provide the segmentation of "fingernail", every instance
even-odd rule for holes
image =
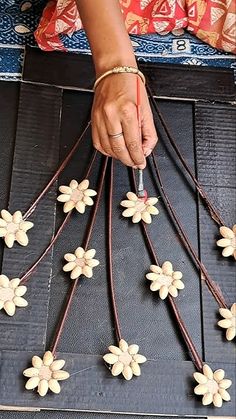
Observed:
[[[152,153],[152,149],[144,149],[144,153],[145,157],[147,157]]]
[[[140,169],[142,170],[145,169],[146,165],[147,164],[142,164],[144,165],[140,165],[139,168]]]

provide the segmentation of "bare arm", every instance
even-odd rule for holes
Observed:
[[[139,132],[136,107],[136,76],[131,74],[111,75],[104,79],[99,85],[95,93],[92,115],[93,140],[95,148],[104,153],[120,160],[125,164],[130,166],[144,168],[146,163],[145,160],[145,155],[149,153],[155,145],[157,140],[157,135],[154,127],[153,120],[145,88],[142,84],[142,104],[141,108],[142,126],[142,142],[139,136]],[[137,67],[136,61],[131,43],[125,27],[123,18],[118,0],[77,0],[78,7],[81,18],[90,43],[97,77],[98,76],[116,66],[132,66]],[[112,139],[109,135],[119,133],[122,131],[124,135],[116,139]]]

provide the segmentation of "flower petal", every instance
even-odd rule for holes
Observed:
[[[16,240],[19,244],[23,246],[27,246],[29,242],[29,240],[27,234],[22,230],[20,230],[16,232],[15,236]]]
[[[27,390],[31,390],[37,387],[39,383],[40,380],[39,377],[32,377],[26,382],[25,387]]]
[[[70,278],[74,280],[75,279],[79,278],[79,277],[82,273],[82,268],[80,266],[76,266],[72,271],[70,275]]]
[[[76,262],[68,262],[67,264],[63,266],[63,271],[66,272],[72,271],[77,265]]]
[[[134,361],[132,361],[130,365],[131,368],[133,373],[135,376],[139,376],[141,375],[141,371],[140,367],[138,363]]]
[[[23,375],[26,377],[34,377],[39,375],[39,370],[37,368],[31,367],[32,368],[28,368],[23,371]]]
[[[16,308],[14,302],[12,301],[7,301],[6,303],[5,301],[4,308],[6,312],[9,316],[13,316],[15,313]]]
[[[64,259],[69,262],[73,262],[77,259],[76,258],[75,254],[69,253],[68,253],[64,255]]]
[[[86,264],[90,267],[93,268],[99,265],[101,263],[96,259],[88,259],[90,260],[86,260]]]
[[[7,223],[4,219],[0,218],[0,227],[3,228],[7,226]]]
[[[126,195],[128,199],[135,202],[138,201],[138,198],[136,194],[132,192],[128,192]]]
[[[64,213],[68,213],[69,212],[73,209],[75,208],[75,203],[73,201],[69,201],[65,203],[63,207],[63,209]]]
[[[50,366],[52,364],[53,360],[54,360],[53,355],[51,351],[46,351],[43,357],[43,364],[46,366]]]
[[[136,344],[131,344],[130,346],[129,344],[128,350],[129,354],[134,355],[136,355],[137,354],[139,350],[139,346]]]
[[[9,280],[7,276],[2,274],[1,276],[0,274],[0,287],[7,288],[8,288],[9,284]]]
[[[70,374],[66,371],[55,371],[52,373],[52,377],[57,380],[65,380],[69,378]]]
[[[155,273],[151,272],[147,274],[146,273],[146,278],[149,280],[154,281],[158,281],[158,275]]]
[[[123,339],[122,338],[119,342],[119,347],[122,351],[123,352],[127,352],[128,350],[128,343]]]
[[[72,194],[72,190],[71,188],[67,186],[62,185],[59,187],[59,191],[63,194],[71,195]]]
[[[224,239],[221,239],[216,242],[217,246],[222,247],[226,247],[230,245],[231,243],[231,239],[227,239],[223,238]]]
[[[218,323],[219,326],[223,328],[229,328],[232,324],[232,323],[231,319],[222,319],[224,320],[220,320]]]
[[[232,381],[229,379],[224,379],[219,383],[219,387],[223,389],[227,389],[232,385]]]
[[[141,218],[141,213],[140,212],[136,212],[133,216],[132,218],[132,222],[135,223],[136,223],[140,222],[142,217]]]
[[[233,326],[232,326],[228,328],[226,332],[226,339],[229,341],[233,340],[235,338],[236,334],[236,328]]]
[[[176,298],[178,295],[178,291],[176,287],[172,285],[170,285],[168,289],[169,294],[173,297]]]
[[[206,364],[203,366],[203,372],[206,377],[210,380],[214,379],[213,378],[213,372],[211,368]]]
[[[122,373],[124,367],[123,363],[118,361],[118,362],[115,363],[112,368],[111,372],[113,376],[117,376]]]
[[[228,238],[230,239],[234,238],[234,233],[230,228],[223,226],[221,227],[220,228],[220,233],[224,238]]]
[[[121,201],[120,205],[127,208],[135,207],[135,202],[133,201],[128,200],[125,200]]]
[[[21,225],[19,226],[21,230],[23,230],[25,232],[29,230],[34,227],[34,223],[33,223],[29,221],[23,221],[19,224]]]
[[[89,206],[93,206],[94,204],[94,202],[92,198],[88,196],[85,196],[83,199],[84,204],[85,204]]]
[[[136,208],[135,207],[133,208],[128,208],[122,212],[122,215],[125,217],[129,217],[133,216],[136,212]]]
[[[5,243],[8,248],[12,248],[15,240],[15,234],[11,233],[7,233],[4,239],[5,241]]]
[[[230,308],[232,314],[235,316],[236,316],[236,303],[235,303],[231,306],[231,310]]]
[[[73,179],[70,183],[69,186],[70,188],[74,190],[75,188],[76,190],[78,186],[78,182],[77,181]]]
[[[154,292],[157,291],[159,291],[162,285],[158,282],[158,280],[154,281],[150,284],[150,290]]]
[[[13,298],[13,301],[16,307],[24,307],[28,306],[28,302],[23,298],[19,296],[17,296]]]
[[[12,222],[16,224],[19,224],[22,220],[22,215],[21,211],[17,211],[13,214],[12,218]]]
[[[154,205],[158,202],[158,198],[154,197],[150,197],[146,200],[146,204],[149,205],[153,206]]]
[[[133,373],[131,367],[126,365],[123,370],[122,373],[124,377],[127,381],[131,380],[133,376]]]
[[[1,226],[0,231],[0,237],[5,237],[5,236],[7,233],[7,229],[6,228],[2,228]]]
[[[61,389],[60,385],[56,379],[50,379],[48,382],[48,386],[51,391],[56,394],[59,394],[61,390]]]
[[[77,211],[81,214],[84,214],[85,212],[85,207],[86,209],[85,204],[85,203],[81,201],[79,201],[75,204],[77,205],[75,206]]]
[[[146,357],[140,354],[135,354],[137,355],[133,355],[133,360],[139,364],[145,363],[147,361]]]
[[[97,194],[97,192],[95,190],[91,189],[87,189],[84,191],[84,195],[87,196],[96,196]]]
[[[57,197],[57,201],[64,203],[69,202],[71,198],[71,195],[67,194],[69,195],[65,194],[62,194]]]
[[[214,380],[218,382],[219,382],[223,379],[225,375],[225,371],[223,369],[219,369],[215,371],[213,375]]]
[[[159,211],[156,207],[152,206],[147,206],[147,207],[146,209],[149,214],[154,215],[158,215],[159,213]]]
[[[172,275],[173,271],[173,267],[171,262],[167,261],[165,261],[162,266],[162,270],[164,274],[168,275]]]
[[[49,386],[48,385],[48,381],[44,379],[40,380],[40,381],[38,385],[38,392],[41,397],[43,397],[47,394]]]
[[[146,211],[145,211],[141,213],[141,217],[144,222],[148,224],[151,224],[152,220],[150,213]]]
[[[1,209],[1,216],[7,223],[12,222],[12,215],[8,211],[3,209],[2,211]]]
[[[213,402],[214,406],[219,408],[222,407],[222,398],[220,394],[218,393],[217,393],[213,395]]]
[[[194,393],[197,395],[203,395],[207,393],[208,391],[208,386],[205,384],[200,384],[194,388]]]
[[[104,354],[103,358],[105,362],[111,365],[115,364],[119,360],[118,356],[112,353],[109,353],[105,355]]]
[[[110,352],[116,355],[121,355],[122,353],[121,349],[113,345],[110,345],[108,348]]]
[[[89,185],[89,181],[86,179],[83,180],[83,181],[79,183],[78,188],[80,191],[84,191],[84,190],[88,189]]]
[[[53,361],[51,365],[50,366],[50,370],[52,371],[56,371],[60,370],[64,367],[65,363],[65,360],[60,359],[62,360],[57,360]]]
[[[172,276],[174,280],[178,280],[182,279],[183,275],[182,272],[178,271],[174,271],[176,272],[173,272]]]
[[[11,279],[11,280],[9,284],[10,288],[15,289],[15,291],[18,287],[20,283],[20,279],[18,278],[15,278]]]
[[[87,277],[88,278],[92,278],[93,274],[93,271],[91,267],[87,265],[83,267],[82,270],[83,275]]]
[[[213,396],[212,394],[208,392],[208,393],[205,394],[202,399],[202,404],[205,406],[210,405],[213,401]]]
[[[197,372],[196,371],[193,375],[196,381],[200,384],[206,384],[208,380],[207,379],[202,373]]]
[[[34,367],[38,369],[40,369],[43,364],[43,360],[38,356],[33,356],[32,361],[33,368]]]
[[[87,250],[84,255],[84,258],[87,259],[93,259],[96,253],[96,250],[94,249],[89,249],[91,250]]]
[[[80,259],[84,257],[85,252],[83,248],[82,247],[78,247],[75,251],[75,254],[78,259]]]
[[[162,268],[159,266],[155,265],[151,265],[150,268],[151,271],[155,273],[162,273]]]
[[[227,246],[227,247],[223,249],[222,254],[224,257],[228,257],[232,255],[233,255],[234,251],[234,247],[232,246]]]
[[[220,315],[226,319],[230,319],[232,318],[232,314],[233,314],[231,311],[231,310],[224,308],[220,308],[219,311]]]
[[[185,286],[183,282],[179,279],[175,279],[172,284],[173,285],[178,289],[182,290],[183,288],[184,290]]]
[[[230,394],[224,389],[219,389],[219,393],[224,401],[230,401],[231,399]]]
[[[160,289],[159,294],[160,298],[163,300],[167,297],[168,293],[168,287],[166,285],[162,285]]]

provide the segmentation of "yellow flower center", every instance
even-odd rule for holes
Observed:
[[[219,388],[218,383],[214,380],[208,380],[207,385],[209,392],[214,395],[215,394],[217,393]]]
[[[44,366],[44,365],[40,368],[39,372],[39,376],[40,380],[44,379],[48,381],[51,379],[52,373],[52,372],[48,366]]]
[[[70,200],[74,202],[75,203],[76,203],[82,200],[84,196],[83,192],[78,190],[77,188],[76,190],[75,190],[72,192]]]
[[[12,301],[14,297],[14,293],[13,289],[9,288],[6,288],[0,287],[0,300],[4,302],[11,301]]]
[[[122,353],[119,357],[119,361],[125,365],[127,366],[130,365],[130,364],[132,360],[132,356],[127,352]]]
[[[8,223],[6,227],[7,231],[9,232],[7,233],[11,233],[15,234],[19,229],[19,226],[16,224],[12,222],[10,223]]]

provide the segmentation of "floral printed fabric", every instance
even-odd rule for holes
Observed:
[[[236,54],[236,45],[235,41],[236,33],[236,0],[229,0],[225,1],[221,0],[119,0],[124,17],[127,30],[131,34],[137,34],[158,33],[164,35],[172,32],[178,35],[184,27],[202,40],[212,46]],[[52,0],[47,4],[35,34],[36,39],[41,49],[48,50],[66,50],[59,36],[65,34],[71,35],[74,32],[82,28],[82,23],[80,19],[75,0]]]

